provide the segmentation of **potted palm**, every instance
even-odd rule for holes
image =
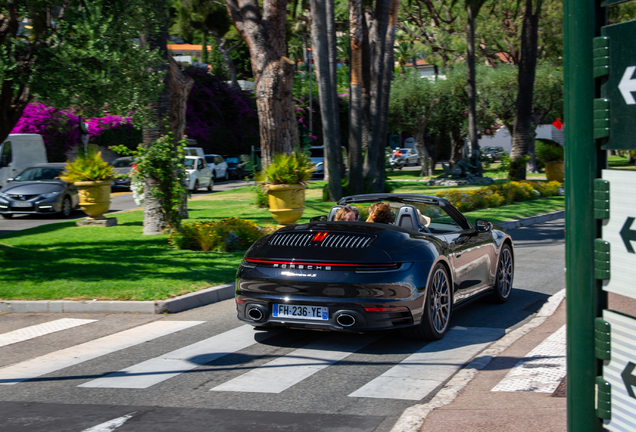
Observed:
[[[547,139],[535,139],[535,154],[538,162],[545,164],[545,170],[547,181],[557,181],[562,183],[564,180],[564,149],[560,144],[555,141]]]
[[[271,164],[265,167],[262,173],[265,182],[264,186],[268,196],[269,208],[273,218],[281,225],[294,224],[302,215],[304,210],[306,182],[310,177],[315,168],[309,156],[304,152],[297,150],[290,154],[275,154]]]
[[[89,216],[88,221],[90,222],[99,220],[104,221],[110,221],[110,223],[102,223],[108,226],[116,224],[116,219],[107,219],[102,216],[109,210],[110,204],[110,200],[111,186],[116,175],[112,166],[103,160],[96,146],[89,146],[86,150],[80,151],[77,158],[72,162],[68,161],[65,168],[60,177],[64,181],[71,183],[77,186],[80,199],[79,205],[84,212]]]

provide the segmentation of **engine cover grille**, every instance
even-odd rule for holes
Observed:
[[[276,234],[270,237],[269,244],[275,246],[308,247],[343,248],[356,249],[369,247],[376,236],[345,233],[339,233],[319,232],[317,233],[300,233]]]

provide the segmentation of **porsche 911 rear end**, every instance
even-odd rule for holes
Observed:
[[[256,326],[277,326],[311,328],[344,331],[361,331],[407,327],[419,323],[428,275],[437,252],[436,246],[392,226],[382,226],[378,224],[324,222],[288,227],[261,239],[247,252],[237,273],[236,302],[239,319]]]

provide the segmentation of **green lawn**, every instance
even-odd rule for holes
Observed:
[[[143,211],[130,211],[116,214],[119,225],[111,228],[91,227],[76,227],[74,222],[62,222],[0,236],[0,264],[3,270],[0,276],[0,299],[86,299],[151,300],[167,298],[232,281],[243,254],[184,251],[172,249],[167,245],[167,235],[142,236]],[[254,193],[251,186],[195,198],[189,202],[190,220],[206,220],[235,216],[252,220],[261,225],[275,224],[268,211],[253,205]],[[564,209],[564,197],[553,197],[497,208],[465,213],[471,222],[476,218],[484,218],[494,223]],[[321,202],[323,182],[312,182],[307,192],[306,208],[301,222],[307,221],[310,217],[327,214],[333,203]],[[449,188],[429,187],[419,182],[396,182],[396,192],[431,194]]]

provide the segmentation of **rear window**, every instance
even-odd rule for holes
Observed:
[[[206,163],[213,163],[215,162],[214,157],[213,155],[206,155],[205,157]]]

